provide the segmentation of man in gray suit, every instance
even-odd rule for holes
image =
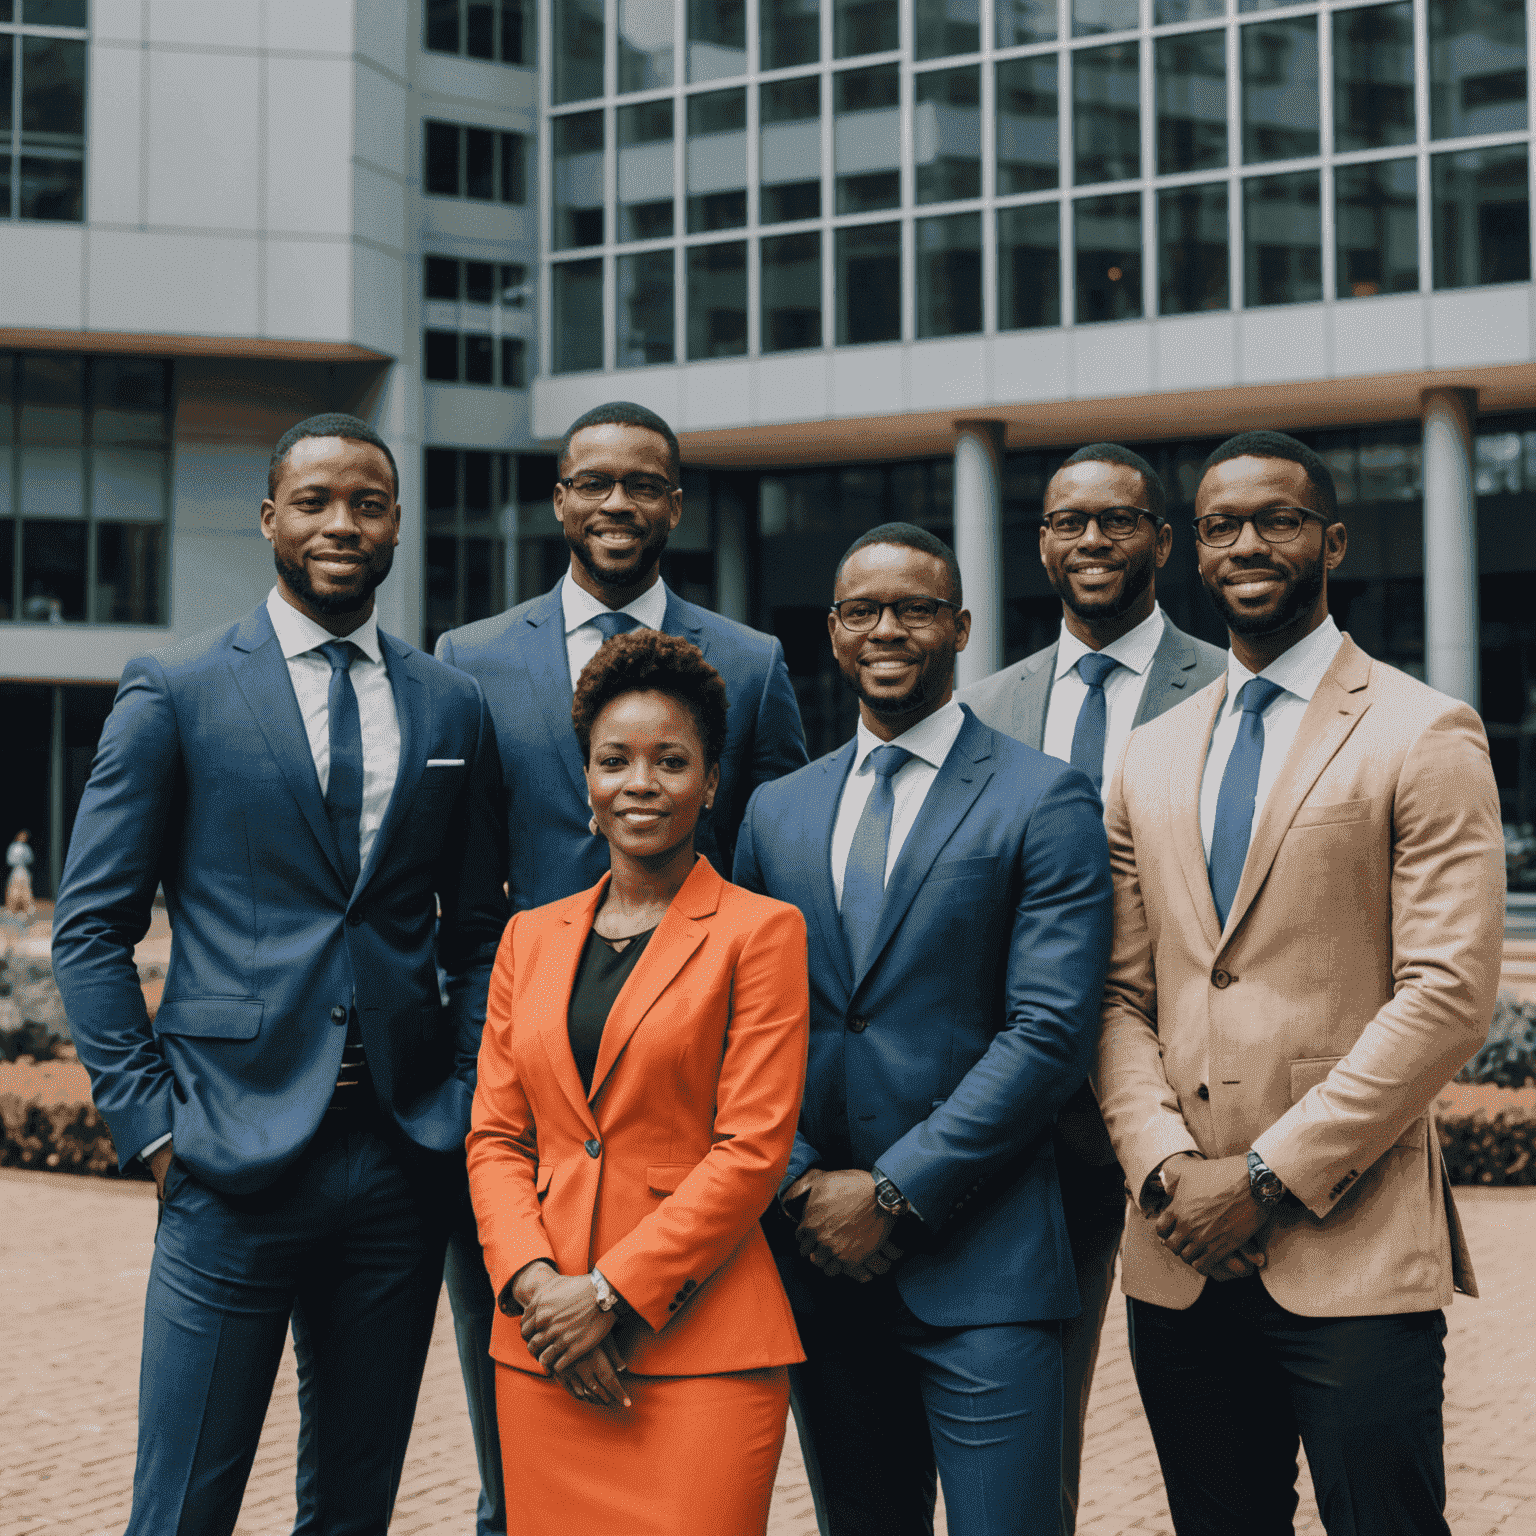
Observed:
[[[1116,444],[1094,443],[1072,454],[1047,486],[1040,538],[1041,560],[1063,607],[1059,641],[957,694],[985,724],[1084,770],[1098,788],[1110,776],[1132,729],[1193,695],[1226,668],[1224,651],[1178,631],[1156,603],[1155,577],[1172,552],[1172,530],[1165,516],[1165,491],[1157,474],[1141,456]],[[1086,1084],[1060,1113],[1055,1136],[1059,1173],[1082,1305],[1079,1316],[1063,1325],[1065,1372],[1061,1531],[1068,1536],[1075,1531],[1083,1427],[1124,1217],[1124,1183],[1091,1091]]]

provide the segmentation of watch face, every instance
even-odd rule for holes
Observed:
[[[1283,1193],[1283,1184],[1279,1177],[1273,1171],[1269,1171],[1259,1177],[1257,1191],[1261,1199],[1267,1203],[1278,1203]]]

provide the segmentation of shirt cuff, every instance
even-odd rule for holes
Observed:
[[[172,1140],[172,1133],[165,1133],[148,1144],[139,1151],[138,1156],[139,1160],[147,1165],[151,1157],[162,1147]]]

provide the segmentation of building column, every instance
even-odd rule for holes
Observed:
[[[1476,391],[1440,387],[1422,392],[1423,436],[1425,659],[1426,679],[1432,688],[1479,707],[1479,599],[1476,507],[1472,455]]]
[[[954,457],[954,544],[962,575],[965,605],[971,613],[972,625],[968,648],[957,657],[956,685],[961,688],[1001,669],[1004,659],[1004,584],[1003,580],[1001,468],[1005,425],[996,421],[957,421]]]

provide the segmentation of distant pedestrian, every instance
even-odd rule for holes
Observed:
[[[34,860],[34,852],[30,846],[28,829],[17,831],[7,850],[6,863],[9,872],[5,892],[5,908],[7,915],[25,924],[32,919],[36,911],[30,871]]]

